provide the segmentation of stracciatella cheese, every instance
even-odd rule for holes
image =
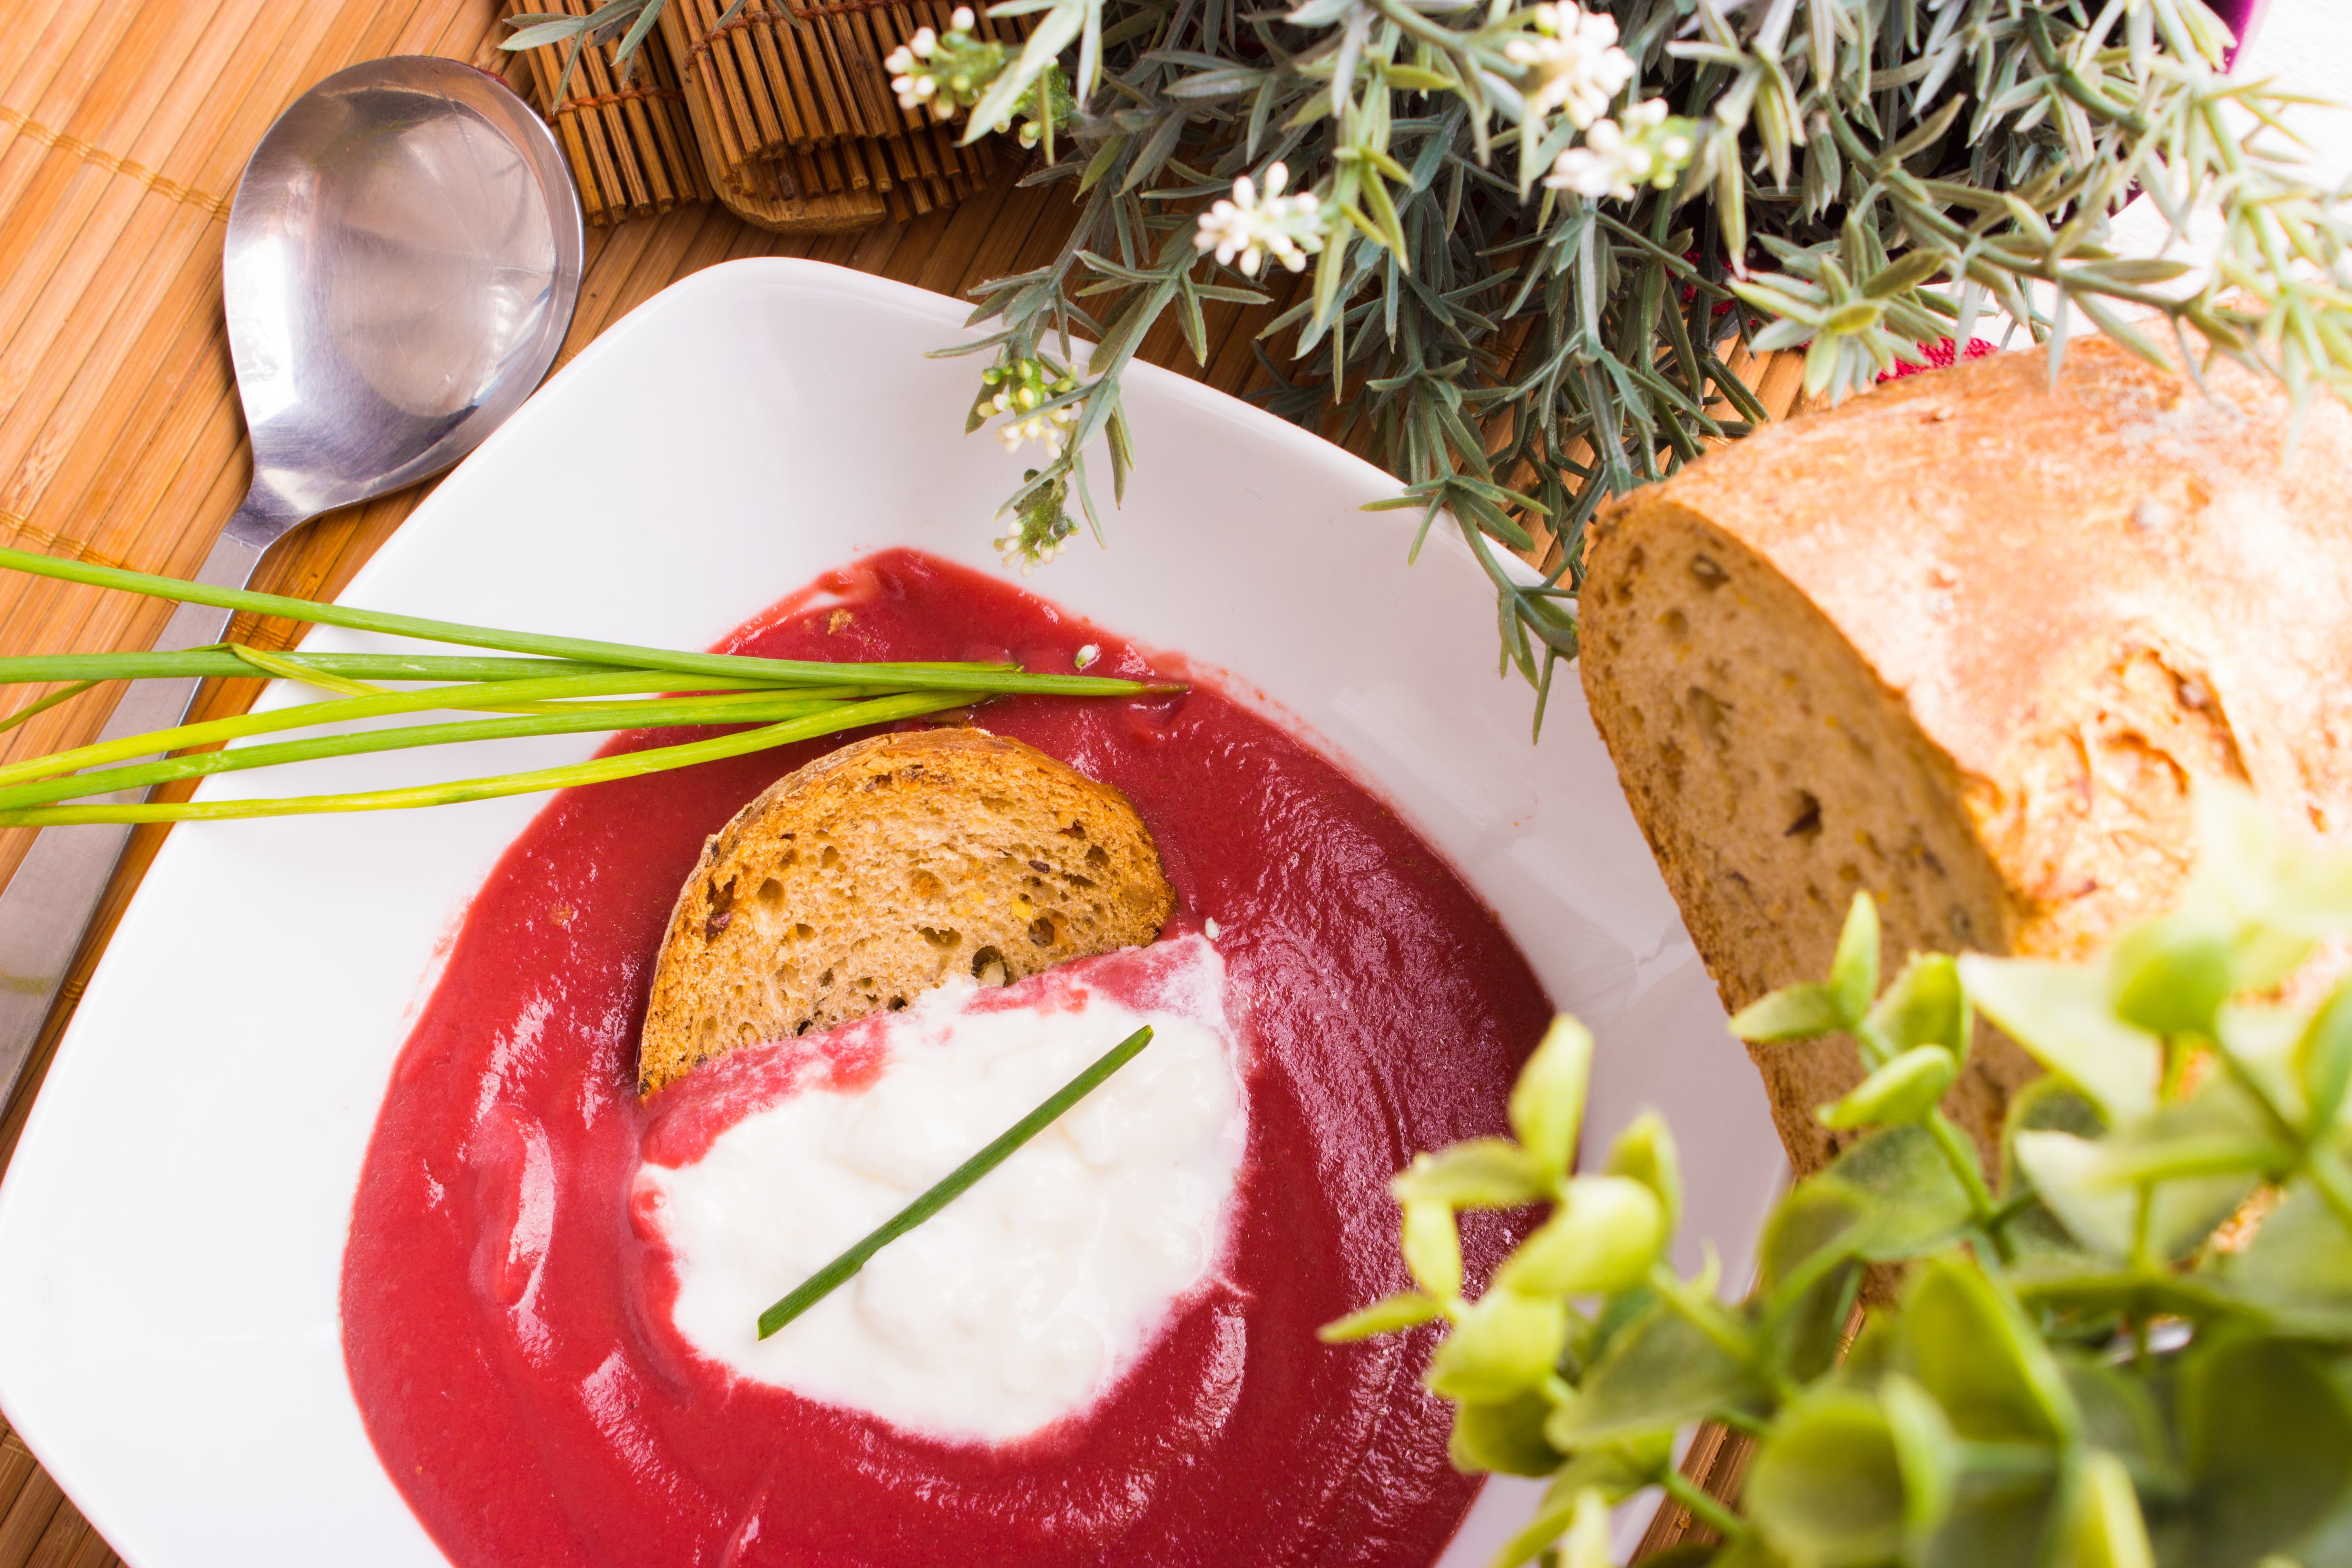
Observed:
[[[1246,1141],[1246,1100],[1223,1004],[1224,965],[1204,938],[1171,942],[1146,1010],[1139,1011],[1077,980],[1029,982],[1027,1005],[966,983],[927,994],[908,1009],[866,1021],[877,1035],[882,1064],[856,1091],[815,1083],[733,1121],[691,1163],[640,1167],[638,1201],[672,1254],[677,1282],[672,1321],[693,1348],[746,1376],[938,1438],[1015,1440],[1083,1410],[1134,1363],[1222,1258]],[[1097,1058],[1147,1023],[1153,1041],[1077,1106],[938,1215],[878,1253],[855,1278],[763,1342],[755,1337],[758,1314],[1040,1104]]]

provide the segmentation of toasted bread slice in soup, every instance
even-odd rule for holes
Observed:
[[[710,838],[677,902],[658,959],[640,1050],[639,1092],[650,1095],[701,1062],[740,1045],[793,1037],[907,1003],[955,974],[1001,985],[1066,961],[1153,941],[1174,904],[1151,837],[1126,796],[1029,746],[974,728],[945,728],[877,736],[831,752],[776,783]]]

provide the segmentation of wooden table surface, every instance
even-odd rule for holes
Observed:
[[[435,54],[504,70],[494,0],[0,0],[0,543],[153,572],[192,574],[242,495],[250,474],[219,304],[223,224],[243,161],[269,122],[303,89],[352,62],[395,54]],[[756,254],[814,258],[955,295],[984,279],[1042,264],[1067,235],[1071,210],[1061,195],[1015,188],[1016,169],[954,210],[833,238],[775,236],[705,205],[588,235],[586,280],[562,359],[671,281],[711,264]],[[0,582],[0,655],[148,647],[167,615],[161,602],[21,577]],[[0,1426],[0,1568],[102,1568],[119,1562],[5,1426]],[[264,562],[257,587],[331,598],[427,492],[430,483],[312,522]],[[160,842],[162,829],[141,828],[0,1127],[1,1170],[95,960]],[[1185,355],[1171,319],[1143,353],[1238,394],[1261,376],[1249,346],[1256,323],[1229,306],[1211,321],[1215,351],[1205,371]],[[0,761],[80,743],[97,733],[108,703],[95,692],[0,736]],[[205,715],[243,710],[259,682],[218,682],[198,700]],[[294,628],[239,621],[233,637],[287,647]],[[0,878],[14,870],[29,834],[0,831]],[[1792,390],[1774,375],[1771,404],[1783,406]],[[0,694],[0,712],[27,699]]]

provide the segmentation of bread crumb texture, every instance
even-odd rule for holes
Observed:
[[[1027,745],[973,728],[943,728],[877,736],[831,752],[773,784],[713,837],[678,897],[656,965],[640,1049],[639,1092],[649,1094],[726,1049],[831,1027],[877,1010],[898,1008],[954,975],[1001,985],[1069,960],[1153,941],[1174,904],[1150,833],[1124,795]]]
[[[2333,839],[2352,821],[2352,415],[2322,399],[2290,447],[2285,400],[2231,367],[2211,373],[2211,398],[2100,342],[2077,342],[2053,389],[2039,354],[2005,355],[1910,379],[1745,440],[1604,510],[1590,531],[1581,678],[1638,819],[1727,1007],[1827,970],[1846,904],[1866,889],[1884,913],[1889,973],[1909,950],[1969,950],[2076,958],[2178,897],[2196,853],[2187,795],[2198,777],[2249,782],[2279,817]],[[1819,1168],[1852,1136],[1821,1128],[1811,1113],[1861,1076],[1851,1040],[1756,1048],[1783,1139],[1801,1172]],[[2035,1071],[2022,1052],[1983,1027],[1954,1105],[1979,1145],[1993,1150],[2008,1094]]]

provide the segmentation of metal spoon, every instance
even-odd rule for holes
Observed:
[[[227,224],[223,279],[228,336],[254,455],[252,488],[195,576],[205,584],[243,586],[270,545],[312,516],[405,487],[457,462],[520,405],[550,368],[575,310],[583,254],[581,206],[555,140],[537,115],[493,77],[447,59],[404,56],[362,64],[329,78],[298,99],[269,129],[245,168]],[[43,830],[0,897],[0,1105],[15,1085],[129,836],[127,826]],[[196,680],[142,681],[128,688],[100,737],[110,740],[170,727],[185,714]],[[172,651],[220,641],[227,611],[184,604],[154,646]]]

